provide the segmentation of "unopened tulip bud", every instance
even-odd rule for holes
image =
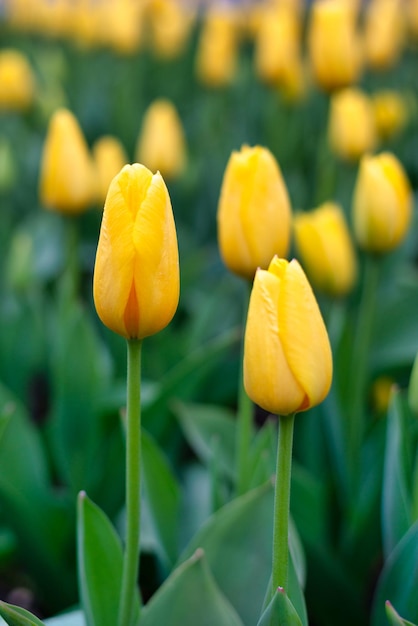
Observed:
[[[101,204],[105,201],[109,186],[112,180],[128,161],[126,153],[123,147],[117,138],[110,136],[105,136],[97,140],[92,149],[94,162],[96,167],[97,177],[97,199]]]
[[[359,159],[364,154],[372,150],[375,146],[377,138],[374,112],[371,100],[367,95],[357,88],[346,88],[334,94],[331,99],[328,130],[329,143],[334,153],[341,159],[354,161]]]
[[[94,270],[93,293],[96,310],[103,323],[113,331],[129,339],[142,339],[160,331],[170,322],[177,308],[179,296],[179,267],[176,229],[168,190],[160,174],[152,174],[144,165],[134,164],[125,166],[111,182],[105,204]]]
[[[299,214],[294,217],[294,228],[296,245],[302,264],[308,275],[314,287],[334,296],[342,296],[348,293],[353,287],[356,277],[356,259],[353,245],[345,218],[340,206],[331,202],[322,205],[313,211]]]
[[[23,111],[29,108],[34,99],[35,93],[35,81],[34,76],[28,61],[25,56],[16,50],[10,49],[5,49],[0,52],[0,110]]]
[[[209,87],[218,88],[230,84],[235,76],[237,61],[237,26],[233,15],[226,10],[213,9],[207,13],[200,35],[196,55],[196,72],[201,83]]]
[[[411,187],[405,172],[399,160],[392,153],[382,153],[376,156],[365,155],[361,160],[353,200],[353,220],[355,237],[360,247],[369,252],[380,253],[388,252],[397,247],[404,239],[408,231],[412,215],[412,196]]]
[[[286,256],[289,246],[291,219],[291,207],[286,187],[279,167],[272,153],[265,148],[244,146],[240,152],[233,152],[226,167],[222,185],[218,210],[218,241],[222,258],[226,266],[233,272],[247,279],[253,279],[257,267],[266,268],[274,255]]]
[[[268,271],[259,269],[256,274],[251,296],[245,334],[244,355],[244,384],[248,395],[254,402],[267,411],[276,414],[285,415],[306,410],[322,402],[329,390],[332,378],[332,354],[326,329],[314,295],[302,268],[296,260],[290,262],[276,257],[271,262]]]
[[[401,54],[405,39],[405,17],[403,5],[399,0],[372,0],[368,5],[365,18],[364,39],[365,58],[368,65],[372,68],[378,70],[384,70],[394,66],[397,62]]]
[[[373,107],[378,135],[383,140],[389,139],[397,135],[403,129],[407,122],[408,118],[408,109],[405,98],[395,91],[386,90],[374,94],[373,99]]]

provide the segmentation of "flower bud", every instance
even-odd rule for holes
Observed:
[[[21,111],[27,110],[31,105],[34,99],[35,93],[35,80],[30,66],[25,56],[16,50],[10,49],[3,49],[0,53],[0,110]]]
[[[100,203],[104,203],[110,183],[114,177],[123,167],[128,161],[125,151],[119,140],[111,136],[102,136],[94,145],[92,151],[97,174],[97,198]]]
[[[376,143],[376,133],[374,112],[371,100],[366,94],[356,88],[346,88],[334,94],[331,99],[328,129],[328,137],[331,148],[338,157],[345,160],[358,160],[364,153],[372,150]]]
[[[353,197],[353,220],[355,237],[360,247],[369,252],[380,253],[388,252],[397,247],[404,239],[408,231],[412,215],[412,194],[410,185],[403,167],[396,157],[390,153],[382,153],[376,156],[365,155],[361,161]]]
[[[183,173],[186,163],[186,149],[183,128],[178,114],[173,104],[169,100],[160,99],[154,101],[149,107],[144,116],[141,132],[138,138],[136,150],[136,160],[153,171],[160,171],[163,177],[167,179],[174,179]]]
[[[237,56],[237,26],[233,15],[228,10],[211,9],[206,15],[199,38],[196,56],[196,70],[198,78],[202,84],[214,88],[222,87],[231,83],[236,72]]]
[[[151,47],[155,55],[163,59],[171,59],[179,57],[183,52],[188,42],[193,22],[193,14],[191,10],[187,8],[185,3],[178,2],[177,0],[152,0],[149,4],[147,12],[150,38]]]
[[[383,140],[389,139],[397,135],[403,129],[407,122],[408,118],[408,110],[405,98],[395,91],[386,90],[375,93],[373,97],[373,107],[378,135]]]
[[[356,259],[353,245],[344,215],[340,205],[329,202],[308,213],[300,213],[294,217],[294,229],[296,246],[303,265],[314,287],[334,296],[342,296],[348,293],[353,287],[356,277]]]
[[[100,319],[110,329],[128,339],[140,339],[159,332],[170,322],[177,308],[179,296],[179,266],[176,230],[168,191],[160,174],[152,174],[144,165],[134,164],[125,166],[111,182],[105,204],[94,270],[93,291],[95,306]]]
[[[402,3],[398,0],[371,0],[367,8],[365,17],[364,36],[364,42],[365,58],[368,66],[376,70],[384,70],[393,67],[397,62],[401,54],[405,39],[405,22],[404,9]]]
[[[93,163],[84,137],[75,116],[69,111],[65,109],[59,109],[53,115],[49,124],[42,157],[40,179],[40,194],[41,202],[46,208],[67,214],[76,214],[85,211],[93,201],[95,192],[95,180]]]
[[[355,11],[350,7],[349,3],[338,0],[318,0],[312,5],[308,36],[308,44],[314,78],[318,85],[327,91],[331,91],[351,84],[357,80],[361,67],[361,48],[359,38],[356,29]]]
[[[306,410],[322,402],[329,390],[332,378],[332,355],[327,332],[314,295],[302,268],[296,260],[290,262],[274,257],[267,271],[259,269],[256,274],[250,300],[244,345],[244,383],[247,394],[259,406],[272,413],[283,415]]]
[[[221,256],[226,266],[233,272],[252,281],[257,267],[266,268],[274,255],[286,256],[289,245],[291,221],[291,209],[287,190],[278,165],[273,155],[265,148],[243,146],[240,152],[233,152],[227,165],[222,184],[217,217],[218,225],[218,238]]]

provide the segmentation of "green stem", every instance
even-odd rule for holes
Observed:
[[[288,591],[288,562],[289,560],[288,547],[291,472],[292,456],[293,436],[295,413],[288,415],[279,417],[279,433],[277,455],[274,505],[273,548],[273,561],[272,578],[273,594],[279,586]]]
[[[364,404],[367,385],[370,347],[371,342],[375,309],[376,295],[379,280],[380,258],[369,255],[365,256],[363,288],[359,307],[357,324],[352,356],[350,386],[351,407],[348,423],[349,432],[348,437],[348,453],[350,472],[352,478],[353,497],[356,497],[356,493],[359,477],[361,447],[364,434]]]
[[[237,495],[241,495],[246,492],[248,485],[248,460],[250,447],[253,435],[253,404],[246,392],[244,387],[243,364],[245,327],[248,308],[248,302],[251,289],[251,285],[249,285],[248,297],[246,301],[243,324],[243,330],[241,348],[240,372],[238,398],[238,408],[236,438],[236,474],[237,478],[236,489]]]
[[[139,568],[140,536],[140,513],[141,509],[140,492],[141,470],[141,420],[140,397],[141,367],[141,350],[142,342],[138,340],[129,340],[127,344],[128,350],[126,437],[126,538],[123,567],[121,594],[118,626],[132,626],[134,616],[135,598],[137,591]]]

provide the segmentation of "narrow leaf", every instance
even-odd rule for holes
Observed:
[[[386,613],[389,623],[393,626],[417,626],[411,622],[404,619],[398,614],[390,602],[386,601],[385,605]]]
[[[8,604],[0,600],[0,615],[5,621],[9,626],[44,626],[43,622],[42,622],[35,616],[25,609],[14,605]]]

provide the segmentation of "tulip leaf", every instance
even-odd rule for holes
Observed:
[[[182,556],[182,560],[189,558],[200,546],[204,550],[211,570],[220,588],[238,612],[245,626],[253,626],[258,620],[270,578],[272,565],[273,506],[274,494],[273,482],[269,481],[263,485],[235,499],[214,513],[193,538]],[[292,559],[290,557],[289,578],[289,596],[306,626],[306,611]]]
[[[35,616],[25,609],[14,605],[8,604],[0,600],[0,615],[5,621],[9,626],[44,626],[43,622],[42,622]]]
[[[166,624],[172,626],[215,626],[242,626],[242,622],[234,609],[219,589],[211,572],[204,554],[204,550],[199,549],[187,560],[176,568],[144,608],[141,617],[141,626],[159,626]]]
[[[386,601],[385,606],[386,611],[386,615],[391,626],[417,626],[411,622],[404,619],[399,615],[389,601]]]
[[[400,541],[391,553],[384,566],[379,578],[373,602],[371,626],[381,626],[385,621],[385,602],[388,601],[411,620],[418,623],[417,589],[418,585],[418,522],[417,520]]]
[[[153,522],[163,550],[163,555],[170,565],[173,565],[178,556],[178,534],[179,528],[180,494],[179,486],[163,454],[158,447],[151,436],[142,429],[142,443],[143,483]]]
[[[302,626],[302,623],[293,605],[289,599],[284,589],[278,588],[269,604],[263,613],[257,625],[258,626],[277,626],[283,624],[287,626]]]
[[[117,623],[122,576],[123,560],[122,544],[118,535],[104,512],[89,499],[84,492],[80,492],[78,499],[77,542],[80,594],[88,626],[113,626]]]
[[[382,511],[382,529],[384,554],[388,557],[396,545],[409,528],[411,524],[411,499],[409,493],[407,477],[409,472],[407,467],[408,453],[408,437],[406,431],[406,419],[408,411],[406,402],[398,390],[392,396],[388,413],[386,443],[383,476]]]
[[[235,442],[235,420],[231,412],[221,407],[195,404],[189,404],[176,402],[173,407],[189,444],[197,455],[205,464],[209,464],[215,453],[220,467],[227,477],[232,478],[234,474],[234,469],[235,458],[234,454]]]

